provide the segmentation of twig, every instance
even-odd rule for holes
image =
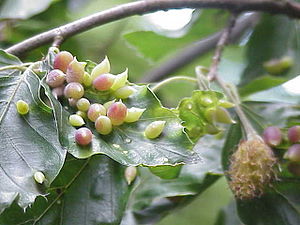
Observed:
[[[208,75],[206,76],[209,78],[207,79],[211,81],[215,79],[217,75],[218,66],[220,62],[222,53],[224,48],[228,41],[229,40],[229,36],[232,30],[232,29],[235,25],[236,21],[236,15],[233,14],[231,18],[230,19],[229,25],[225,28],[221,35],[216,47],[215,53],[213,57],[213,58]]]
[[[157,91],[158,89],[165,85],[170,83],[174,81],[186,81],[190,82],[197,83],[197,79],[191,77],[185,76],[175,76],[170,78],[169,78],[162,81],[153,86],[151,89],[153,92]]]
[[[223,30],[223,33],[220,38],[213,58],[213,61],[208,74],[208,79],[211,80],[215,80],[220,86],[229,99],[235,104],[235,110],[241,122],[246,133],[248,138],[256,135],[256,132],[243,111],[240,105],[240,99],[237,92],[234,87],[229,84],[225,82],[218,76],[217,71],[220,60],[222,53],[222,51],[226,44],[233,27],[234,27],[236,20],[236,15],[233,14],[231,18],[230,19],[228,26]]]
[[[212,8],[225,9],[234,12],[263,11],[275,14],[283,14],[295,18],[300,18],[300,4],[296,2],[279,1],[271,0],[253,0],[249,1],[241,0],[166,0],[153,0],[151,1],[145,0],[124,4],[115,7],[86,17],[73,22],[48,31],[44,32],[6,49],[7,52],[15,55],[19,55],[42,45],[52,42],[59,33],[65,40],[69,37],[107,23],[127,17],[135,15],[140,15],[160,10],[164,10],[176,8]]]
[[[151,70],[144,75],[139,82],[153,82],[161,80],[167,76],[173,73],[179,69],[193,62],[197,58],[203,55],[213,49],[216,45],[222,34],[222,32],[218,32],[206,38],[202,39],[187,46],[182,50],[176,54],[176,56],[172,58],[158,67]],[[229,42],[233,43],[239,39],[248,29],[256,25],[256,24],[259,19],[259,13],[253,13],[250,15],[241,16],[237,21],[235,26],[230,34]]]

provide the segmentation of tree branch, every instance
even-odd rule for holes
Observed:
[[[216,8],[229,10],[233,12],[258,11],[262,11],[277,14],[283,14],[295,18],[300,18],[300,4],[295,2],[275,0],[253,0],[249,1],[241,0],[166,0],[152,0],[150,1],[145,0],[124,4],[118,6],[86,17],[73,22],[45,32],[37,35],[13,46],[9,47],[6,51],[12,54],[19,55],[25,52],[36,48],[42,45],[52,42],[58,33],[64,40],[69,37],[107,23],[127,17],[135,15],[140,15],[160,10],[184,8]]]
[[[202,39],[189,45],[176,54],[176,57],[173,57],[168,61],[164,63],[158,67],[153,69],[148,72],[141,78],[140,82],[153,82],[158,81],[162,79],[168,75],[176,71],[186,65],[193,62],[196,58],[208,52],[214,48],[217,44],[219,39],[222,34],[222,31],[220,31],[208,37],[209,38]],[[230,42],[234,42],[238,40],[244,33],[248,29],[254,26],[257,22],[259,18],[259,13],[255,13],[245,16],[241,16],[237,21],[236,26],[232,30],[230,34]]]

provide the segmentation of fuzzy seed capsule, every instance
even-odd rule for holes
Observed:
[[[90,107],[90,103],[88,99],[84,98],[82,98],[78,100],[76,104],[78,110],[81,111],[85,112],[88,111],[89,107]]]
[[[45,181],[45,177],[43,173],[39,171],[38,171],[34,173],[34,178],[37,183],[41,184]]]
[[[88,118],[93,122],[95,122],[98,117],[102,115],[106,115],[106,110],[104,106],[100,104],[96,103],[91,105],[90,106],[87,113]]]
[[[83,83],[84,79],[84,73],[85,73],[84,69],[86,65],[86,63],[84,62],[78,62],[75,56],[73,60],[70,64],[69,64],[67,69],[66,76],[66,80],[68,83],[75,82],[79,83]]]
[[[51,71],[47,74],[46,81],[46,82],[51,88],[55,88],[60,86],[64,84],[65,80],[65,76],[67,76],[60,70],[56,69]]]
[[[127,86],[123,86],[125,87],[122,87],[116,90],[113,94],[116,98],[122,99],[126,99],[127,98],[135,92],[135,89],[133,87]]]
[[[92,81],[97,77],[102,74],[105,74],[110,72],[110,63],[106,55],[104,59],[102,62],[101,62],[93,69],[91,73],[91,77]]]
[[[67,85],[64,90],[64,93],[65,97],[69,98],[80,99],[84,94],[84,90],[83,86],[79,83],[75,82],[72,82],[68,84]]]
[[[76,114],[74,115],[70,115],[69,117],[69,121],[70,125],[74,126],[75,127],[79,127],[85,124],[85,123],[82,117]]]
[[[284,154],[284,158],[289,160],[293,162],[300,162],[300,144],[295,144],[291,146],[290,146],[286,153]]]
[[[73,58],[72,54],[66,51],[61,51],[56,55],[54,59],[54,63],[53,65],[54,69],[58,69],[65,73],[66,73],[68,65],[72,62]]]
[[[17,112],[22,115],[26,115],[29,111],[29,106],[26,102],[22,100],[18,100],[16,104]]]
[[[143,113],[146,109],[144,109],[132,107],[132,108],[127,109],[127,113],[126,117],[124,121],[128,123],[134,122],[138,121],[140,117],[141,117]]]
[[[124,121],[126,117],[127,113],[127,107],[121,102],[115,102],[108,108],[107,115],[110,119],[113,125],[121,125]]]
[[[91,143],[92,139],[92,133],[88,128],[82,127],[84,128],[81,128],[75,131],[75,140],[77,144],[82,145],[87,145]]]
[[[93,80],[93,87],[97,90],[102,91],[106,91],[110,89],[114,82],[115,78],[115,76],[111,74],[105,73],[107,74],[104,74],[100,75]]]
[[[133,166],[130,166],[126,168],[124,172],[124,176],[126,180],[128,185],[130,185],[135,179],[137,175],[137,168]]]
[[[291,143],[295,143],[300,141],[300,126],[294,126],[288,129],[288,135],[287,133],[288,138]]]
[[[86,87],[90,87],[92,85],[92,81],[91,76],[89,73],[85,72],[84,75],[83,85]]]
[[[112,84],[111,89],[115,91],[120,88],[124,86],[125,86],[126,83],[128,78],[128,69],[126,69],[123,73],[116,75],[115,78],[113,85]]]
[[[106,135],[110,133],[111,133],[112,129],[112,124],[110,119],[106,116],[99,116],[95,122],[95,127],[98,133],[103,134],[101,135]]]
[[[152,139],[157,138],[162,132],[165,126],[166,121],[155,121],[151,123],[146,127],[145,131],[145,135],[147,138]]]
[[[267,144],[272,147],[279,146],[282,141],[282,134],[279,128],[274,126],[270,126],[265,129],[263,133],[263,138],[266,144]]]

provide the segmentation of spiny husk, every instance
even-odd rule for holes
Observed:
[[[252,139],[245,141],[240,142],[237,151],[232,155],[231,160],[231,164],[228,173],[230,177],[229,185],[235,196],[240,199],[250,199],[261,196],[264,192],[265,187],[270,184],[272,180],[276,177],[275,171],[273,167],[276,162],[276,158],[275,158],[271,149],[265,143],[260,137],[257,137]]]

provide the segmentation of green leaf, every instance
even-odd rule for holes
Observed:
[[[15,200],[23,209],[34,202],[36,196],[45,194],[42,186],[37,184],[32,175],[37,171],[43,172],[46,178],[45,186],[48,186],[58,174],[64,162],[66,152],[61,146],[57,138],[57,134],[51,111],[41,100],[39,95],[40,89],[40,82],[36,75],[29,68],[23,73],[17,70],[5,70],[0,72],[0,134],[1,138],[0,155],[0,213]],[[12,64],[21,64],[20,60],[13,56],[0,51],[0,67]],[[30,110],[28,114],[23,116],[18,114],[15,104],[18,100],[24,100],[29,104]]]
[[[27,1],[21,0],[6,0],[3,4],[2,2],[2,6],[0,9],[0,19],[26,19],[43,11],[47,9],[51,3],[53,1],[51,0],[25,0]]]
[[[246,84],[253,79],[265,75],[266,72],[263,67],[263,63],[272,59],[280,58],[294,51],[297,46],[298,45],[294,46],[295,38],[294,24],[292,20],[287,17],[279,15],[274,16],[272,15],[264,14],[260,22],[256,27],[253,32],[247,45],[247,51],[246,55],[248,60],[248,64],[243,74],[242,79],[242,84]]]
[[[139,168],[139,179],[135,182],[135,186],[130,196],[126,214],[122,221],[122,225],[130,225],[134,224],[133,221],[137,224],[152,224],[163,216],[175,207],[187,203],[185,200],[184,196],[189,196],[186,200],[191,200],[193,196],[199,195],[217,180],[222,175],[221,166],[220,151],[223,144],[223,139],[217,139],[212,136],[208,135],[201,138],[195,148],[197,152],[202,157],[202,162],[192,165],[184,165],[178,178],[170,180],[164,179],[154,176],[145,168]]]
[[[232,201],[228,206],[220,210],[216,223],[213,225],[240,225],[242,224],[237,214],[236,205],[234,201]]]
[[[149,167],[149,170],[155,175],[163,179],[172,179],[177,178],[180,173],[182,166],[180,165],[178,166],[165,166]]]
[[[199,159],[198,155],[192,150],[193,145],[185,133],[181,124],[181,120],[176,116],[172,110],[162,107],[159,101],[152,91],[146,85],[132,85],[136,92],[123,102],[128,108],[133,107],[144,108],[146,109],[139,121],[132,123],[126,123],[114,128],[112,132],[108,135],[101,135],[97,133],[93,123],[88,122],[87,126],[93,131],[93,140],[90,146],[80,146],[75,143],[74,133],[77,130],[69,124],[68,120],[70,113],[64,109],[60,102],[55,99],[47,85],[43,83],[46,93],[50,100],[52,105],[57,124],[58,131],[61,144],[74,156],[78,158],[87,158],[95,154],[104,154],[124,165],[143,165],[147,166],[168,165],[173,165],[185,163],[196,163]],[[156,120],[165,120],[166,124],[162,134],[157,139],[147,139],[144,135],[144,131],[147,125]],[[99,92],[87,91],[89,100],[93,102],[103,103],[108,100],[109,95],[105,94],[103,95]],[[49,67],[46,61],[43,69],[47,71]]]
[[[239,89],[239,92],[242,97],[245,96],[261,91],[266,90],[279,85],[287,81],[286,79],[272,76],[263,76],[251,81],[251,82]]]
[[[145,57],[149,58],[154,61],[158,61],[168,54],[178,51],[178,49],[183,47],[187,44],[205,37],[214,32],[216,32],[222,27],[224,20],[224,16],[221,20],[215,19],[218,11],[214,10],[206,10],[202,11],[198,19],[192,26],[188,33],[182,37],[178,38],[172,38],[157,34],[151,31],[140,31],[131,33],[124,35],[124,37],[128,43],[138,49]],[[162,45],[157,43],[165,43]]]
[[[26,213],[20,208],[15,205],[5,211],[0,217],[0,224],[7,224],[11,225],[24,224],[38,224],[42,225],[57,224],[71,225],[94,224],[101,224],[112,225],[119,224],[126,204],[130,189],[125,180],[124,175],[124,167],[104,156],[94,156],[87,160],[77,160],[71,157],[66,162],[61,172],[49,190],[50,194],[47,196],[47,200],[43,198],[38,198],[33,207],[28,209]]]

